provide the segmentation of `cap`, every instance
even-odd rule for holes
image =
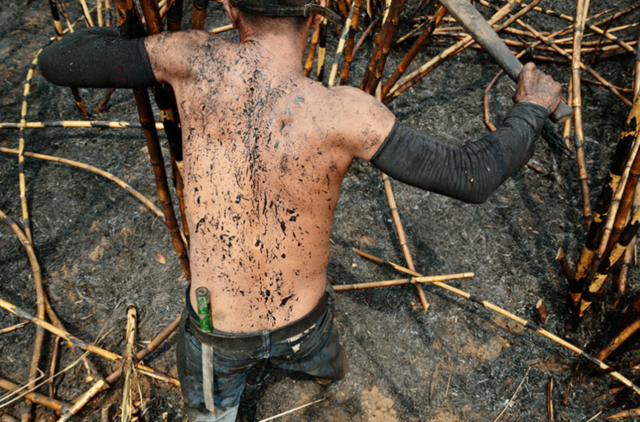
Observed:
[[[283,0],[230,0],[231,4],[243,11],[258,15],[272,17],[307,17],[313,14],[319,14],[330,21],[337,24],[342,23],[342,18],[334,12],[327,8],[319,5],[317,0],[305,0],[305,4],[297,5],[281,4]]]

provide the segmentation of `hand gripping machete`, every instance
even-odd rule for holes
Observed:
[[[511,79],[517,82],[523,66],[520,62],[509,49],[473,5],[466,0],[438,0],[445,8],[456,20],[474,39],[497,63]],[[568,105],[561,101],[556,110],[549,116],[550,120],[556,123],[562,122],[572,117],[572,110]]]

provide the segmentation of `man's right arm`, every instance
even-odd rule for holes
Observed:
[[[130,39],[120,38],[118,28],[102,27],[95,27],[74,32],[48,46],[41,52],[38,63],[40,71],[45,78],[57,85],[87,88],[139,88],[152,86],[175,78],[188,76],[188,54],[207,34],[202,31],[194,31],[174,33],[164,33],[144,38]]]

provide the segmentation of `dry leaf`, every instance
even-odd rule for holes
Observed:
[[[166,261],[165,257],[161,254],[156,252],[156,261],[162,264],[165,264],[166,262]]]

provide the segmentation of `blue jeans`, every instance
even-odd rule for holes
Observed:
[[[349,368],[345,350],[340,343],[337,329],[333,323],[334,309],[333,291],[329,285],[327,289],[329,296],[325,310],[316,322],[311,321],[309,327],[300,333],[280,342],[270,343],[268,331],[245,334],[226,333],[215,331],[216,336],[224,338],[213,343],[214,389],[214,399],[216,408],[224,410],[238,405],[246,383],[247,374],[252,366],[264,360],[269,360],[274,366],[284,369],[298,371],[320,378],[337,379],[343,378]],[[177,353],[177,368],[184,402],[187,407],[207,415],[203,394],[202,351],[200,340],[191,332],[192,328],[186,321],[197,316],[188,301],[178,330]],[[231,338],[249,335],[262,337],[262,347],[238,350],[225,349],[224,337]]]

